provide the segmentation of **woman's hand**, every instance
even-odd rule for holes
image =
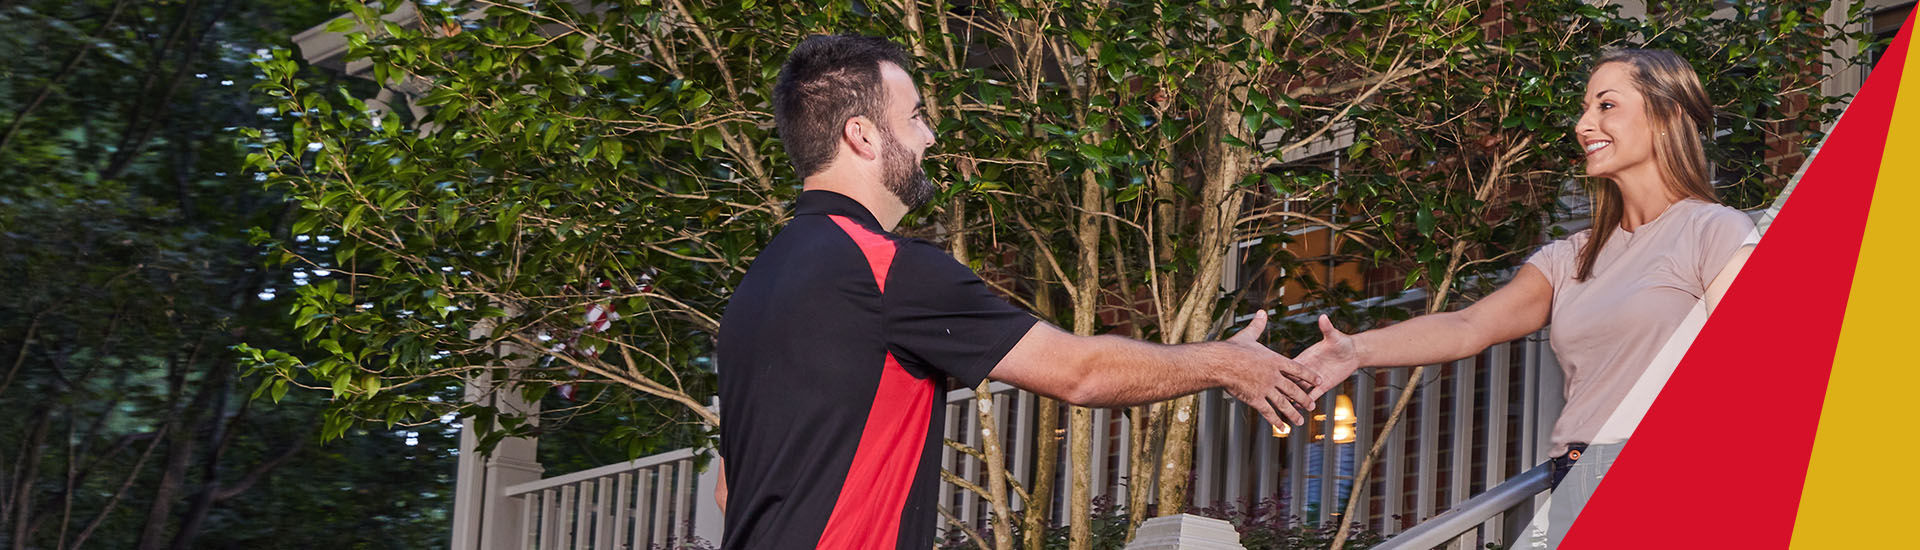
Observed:
[[[1300,354],[1294,360],[1317,375],[1319,383],[1310,394],[1309,399],[1315,399],[1344,382],[1354,371],[1361,367],[1359,351],[1353,338],[1335,328],[1329,318],[1323,314],[1317,319],[1324,338]]]

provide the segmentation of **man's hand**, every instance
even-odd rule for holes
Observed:
[[[1323,314],[1317,319],[1324,338],[1294,358],[1318,376],[1318,382],[1311,391],[1310,398],[1316,399],[1345,381],[1354,371],[1361,367],[1359,353],[1352,337],[1336,329],[1328,317]]]
[[[1283,423],[1294,425],[1305,424],[1305,413],[1314,409],[1314,398],[1309,393],[1325,382],[1324,378],[1300,364],[1273,351],[1259,342],[1257,337],[1264,333],[1267,321],[1266,312],[1258,311],[1249,326],[1225,341],[1246,358],[1240,363],[1245,366],[1227,380],[1225,386],[1230,394],[1256,411],[1271,424],[1277,426]]]

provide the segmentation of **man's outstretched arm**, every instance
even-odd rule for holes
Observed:
[[[1046,323],[1037,323],[1000,361],[988,376],[1021,388],[1081,406],[1117,407],[1151,403],[1221,386],[1275,425],[1304,423],[1300,409],[1313,410],[1308,394],[1318,382],[1314,373],[1259,343],[1256,337],[1266,329],[1265,312],[1259,312],[1247,328],[1228,340],[1180,345],[1162,345],[1115,336],[1078,336]]]

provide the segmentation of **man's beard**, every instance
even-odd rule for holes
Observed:
[[[910,210],[916,210],[932,200],[938,189],[927,177],[921,166],[890,132],[882,131],[885,141],[882,147],[883,175],[885,187]]]

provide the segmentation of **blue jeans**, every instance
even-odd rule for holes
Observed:
[[[1579,514],[1594,493],[1607,471],[1612,465],[1625,442],[1590,445],[1584,450],[1558,485],[1550,494],[1550,506],[1548,520],[1548,548],[1557,548]]]

